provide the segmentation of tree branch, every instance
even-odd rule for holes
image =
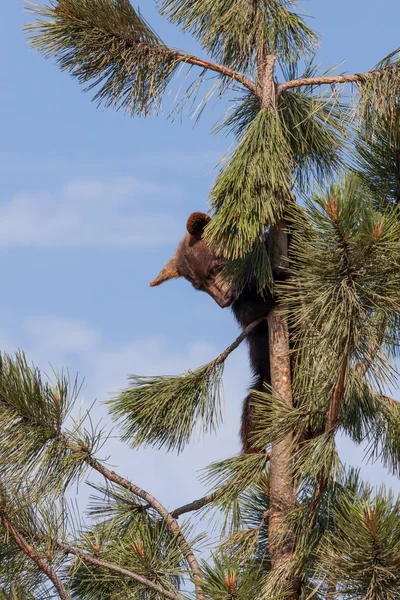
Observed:
[[[347,368],[348,359],[347,352],[343,361],[332,396],[331,403],[327,415],[325,428],[325,432],[333,435],[337,427],[340,410],[340,406],[343,395],[345,379]],[[328,480],[325,469],[322,469],[319,475],[319,481],[315,488],[311,502],[310,509],[310,516],[309,529],[311,530],[316,524],[319,509],[321,505],[322,495],[326,489],[328,484]]]
[[[230,345],[212,361],[210,363],[210,367],[213,368],[218,365],[223,363],[226,359],[242,342],[258,325],[266,319],[266,316],[256,320],[251,323],[246,327],[245,327],[241,333],[231,345]]]
[[[364,377],[370,368],[381,346],[381,341],[375,339],[368,351],[364,357],[360,362],[355,365],[354,370],[356,374],[360,377]]]
[[[61,600],[71,600],[70,596],[62,582],[52,567],[48,563],[47,561],[40,557],[34,547],[30,545],[20,532],[16,529],[6,516],[3,513],[0,517],[0,521],[16,543],[29,559],[31,559],[53,584],[56,589]]]
[[[362,82],[366,79],[375,75],[380,72],[377,70],[373,70],[365,73],[344,75],[329,76],[310,78],[300,78],[288,81],[278,85],[277,88],[277,94],[278,96],[283,92],[289,89],[306,86],[326,85],[330,85],[352,83]]]
[[[202,582],[202,573],[198,562],[181,530],[179,525],[168,510],[152,495],[133,483],[107,468],[89,454],[87,454],[84,460],[94,469],[102,475],[108,480],[128,490],[137,496],[145,500],[164,520],[168,528],[175,536],[182,552],[185,557],[192,575],[193,580],[196,590],[196,596],[197,600],[205,600]],[[82,452],[82,449],[73,445],[65,438],[68,448],[74,452]]]
[[[176,509],[171,512],[171,517],[176,518],[188,512],[192,512],[198,510],[214,501],[220,494],[222,490],[218,490],[199,499],[195,500]]]
[[[84,552],[64,542],[60,541],[57,542],[57,546],[66,553],[74,555],[83,561],[105,569],[111,570],[140,583],[171,600],[182,600],[182,596],[169,591],[142,576],[117,565],[103,561]]]
[[[176,52],[175,55],[177,61],[194,65],[209,70],[213,71],[237,81],[250,90],[254,95],[259,96],[260,94],[260,89],[255,82],[240,73],[222,65],[187,54],[186,53]]]
[[[195,500],[176,509],[171,512],[171,517],[177,518],[183,514],[199,510],[205,506],[211,503],[222,495],[226,487],[222,487],[222,488],[199,499]],[[266,452],[266,461],[269,461],[271,456],[270,452]]]
[[[153,31],[149,29],[146,23],[142,21],[142,17],[129,5],[130,9],[141,24],[146,33],[151,34],[152,41],[150,42],[143,38],[135,39],[134,34],[128,27],[120,27],[118,30],[118,20],[116,25],[110,29],[109,23],[104,24],[99,16],[98,8],[94,9],[97,11],[94,15],[89,15],[86,19],[81,17],[76,14],[71,14],[70,8],[64,6],[60,3],[53,8],[49,8],[44,11],[32,9],[32,11],[54,17],[60,22],[77,25],[84,31],[94,31],[97,36],[100,32],[106,40],[114,39],[119,42],[121,59],[124,60],[124,50],[133,49],[140,47],[150,53],[156,48],[160,49],[165,52],[171,62],[175,61],[185,63],[215,72],[230,78],[248,88],[253,94],[257,95],[260,89],[255,82],[242,74],[228,67],[202,59],[194,55],[188,53],[173,49],[164,44],[161,40]],[[33,26],[27,26],[26,29],[30,30]]]

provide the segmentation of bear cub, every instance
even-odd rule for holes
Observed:
[[[190,282],[195,289],[203,291],[210,295],[221,308],[231,307],[237,322],[244,328],[254,321],[267,316],[273,307],[274,301],[271,295],[258,295],[255,283],[249,283],[239,295],[235,294],[229,282],[221,276],[221,269],[225,261],[213,251],[202,238],[203,231],[210,219],[208,215],[198,212],[190,214],[187,223],[187,233],[180,243],[174,255],[165,265],[155,280],[150,283],[151,286],[157,286],[173,278],[183,277]],[[264,389],[264,383],[270,384],[269,338],[267,321],[265,320],[256,327],[246,338],[249,348],[251,368],[254,376],[251,388],[260,391]],[[252,425],[251,393],[244,400],[243,405],[240,434],[242,443],[242,453],[258,453],[264,450],[255,447],[252,441],[253,423]]]

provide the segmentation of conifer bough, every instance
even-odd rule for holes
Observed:
[[[128,0],[55,0],[44,6],[26,5],[38,20],[27,28],[32,45],[92,91],[96,102],[139,116],[160,112],[164,94],[180,77],[187,86],[176,106],[200,117],[212,92],[208,91],[191,112],[211,73],[215,92],[234,95],[233,108],[216,129],[233,132],[238,143],[219,174],[209,196],[213,217],[206,229],[206,238],[228,260],[227,268],[245,284],[249,268],[261,291],[272,284],[271,273],[286,270],[291,277],[273,290],[278,299],[268,318],[272,388],[253,396],[258,438],[268,450],[264,455],[240,456],[212,464],[205,475],[214,491],[171,512],[145,491],[103,466],[96,456],[103,434],[78,422],[70,432],[63,425],[78,390],[59,377],[54,389],[21,356],[2,360],[0,372],[0,471],[7,484],[0,496],[3,529],[33,532],[30,543],[44,538],[55,558],[46,576],[56,574],[72,597],[91,599],[186,597],[181,579],[192,578],[197,599],[340,598],[394,600],[398,598],[400,563],[397,501],[389,494],[374,492],[338,460],[334,435],[342,430],[356,443],[368,440],[369,452],[398,475],[400,462],[400,423],[398,403],[381,394],[383,388],[397,380],[388,358],[398,356],[400,303],[399,134],[400,58],[396,50],[365,73],[349,74],[319,73],[313,62],[319,39],[291,0],[158,0],[159,12],[180,29],[194,35],[205,58],[167,46]],[[202,420],[203,433],[218,424],[220,368],[226,357],[181,378],[139,379],[110,404],[112,412],[122,421],[122,436],[132,444],[153,444],[180,451],[190,438],[194,424]],[[55,541],[66,537],[65,508],[53,501],[90,466],[103,475],[111,486],[93,507],[94,522],[70,545],[91,558],[91,566],[67,565]],[[217,545],[212,563],[199,563],[193,539],[173,517],[206,506],[223,511],[225,538]],[[15,537],[0,543],[0,581],[6,595],[11,593],[14,573],[23,573],[24,594],[47,596],[39,561],[29,560]],[[343,87],[352,85],[351,104],[340,101]],[[271,254],[262,252],[265,230],[269,230]],[[293,194],[307,196],[304,206],[295,205]],[[23,500],[9,489],[22,489],[29,489]],[[119,567],[118,591],[114,572],[104,564]],[[124,568],[138,577],[122,577]],[[178,416],[184,401],[184,419]]]

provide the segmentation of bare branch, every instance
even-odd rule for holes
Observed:
[[[218,490],[203,497],[199,499],[193,501],[178,508],[171,512],[171,516],[177,518],[183,514],[199,510],[205,506],[211,503],[222,495],[227,487],[224,486]],[[266,461],[269,461],[271,456],[270,452],[266,452]]]
[[[244,87],[248,88],[251,92],[257,96],[259,96],[261,89],[255,83],[255,82],[238,72],[225,66],[184,53],[178,52],[174,55],[177,61],[193,65],[216,72],[242,84]]]
[[[245,327],[241,333],[233,343],[229,346],[219,355],[210,363],[210,367],[212,368],[224,362],[229,355],[239,346],[242,342],[260,323],[266,319],[266,316],[256,320],[251,323],[246,327]]]
[[[193,501],[178,508],[171,512],[171,517],[176,518],[188,512],[192,512],[198,510],[211,503],[220,495],[221,491],[222,490],[218,490],[199,499]]]
[[[182,596],[169,591],[160,586],[148,579],[142,576],[117,565],[103,561],[72,546],[64,542],[61,541],[57,542],[57,546],[66,553],[74,555],[83,561],[97,566],[106,569],[116,572],[137,582],[172,600],[182,600]]]
[[[306,86],[329,85],[352,83],[362,82],[369,77],[376,75],[380,71],[376,70],[373,70],[365,73],[344,75],[329,76],[310,78],[299,78],[285,82],[277,86],[277,94],[278,96],[283,92],[289,89]]]
[[[0,521],[19,547],[38,567],[48,578],[53,584],[56,589],[61,600],[71,600],[70,596],[62,582],[52,567],[48,563],[47,561],[40,557],[34,547],[30,545],[20,532],[16,529],[6,516],[3,513],[0,518]]]

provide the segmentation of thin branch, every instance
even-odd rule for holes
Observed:
[[[56,589],[61,600],[72,600],[61,580],[56,573],[53,568],[49,565],[47,561],[40,557],[34,547],[30,545],[20,532],[16,529],[4,514],[0,516],[0,521],[19,547],[38,567],[48,578],[53,584]]]
[[[221,353],[210,363],[210,367],[213,368],[218,365],[223,363],[226,359],[242,342],[258,325],[266,319],[266,316],[256,320],[251,323],[246,327],[243,330],[236,340]]]
[[[259,96],[262,89],[258,87],[255,82],[240,73],[222,65],[206,60],[199,58],[196,56],[180,52],[176,52],[175,57],[177,61],[194,65],[213,71],[237,81],[250,90],[254,95]]]
[[[94,458],[87,454],[84,460],[94,469],[101,474],[108,480],[128,490],[137,496],[145,500],[164,520],[168,528],[176,537],[178,543],[192,573],[193,580],[196,590],[196,596],[197,600],[205,600],[202,582],[202,575],[200,566],[189,544],[183,534],[178,523],[172,516],[170,512],[152,495],[116,473],[108,469]],[[77,451],[76,446],[72,446],[66,439],[69,448],[73,451]],[[79,447],[79,452],[83,451]]]
[[[373,70],[365,73],[344,75],[329,76],[310,78],[300,78],[288,81],[278,85],[277,88],[277,95],[279,96],[283,92],[289,89],[305,86],[330,85],[352,83],[362,82],[366,79],[379,73],[379,70]]]
[[[199,510],[205,506],[211,503],[218,498],[225,492],[226,486],[223,486],[218,490],[203,497],[186,504],[172,511],[171,514],[172,517],[177,518],[183,514]],[[266,461],[269,462],[271,456],[270,452],[266,452]]]
[[[97,566],[106,569],[119,573],[139,583],[171,600],[182,600],[182,596],[169,591],[160,586],[148,579],[142,576],[117,565],[103,561],[88,554],[64,542],[61,541],[57,542],[57,546],[66,553],[74,555],[83,561]]]
[[[384,331],[382,331],[380,336],[376,336],[367,352],[366,353],[363,359],[356,364],[354,369],[356,374],[360,377],[364,377],[372,365],[375,358],[381,347],[383,341]]]
[[[180,507],[176,509],[171,512],[171,516],[175,519],[184,514],[188,512],[192,512],[198,510],[211,503],[221,494],[221,490],[218,490],[201,498],[193,501]]]

